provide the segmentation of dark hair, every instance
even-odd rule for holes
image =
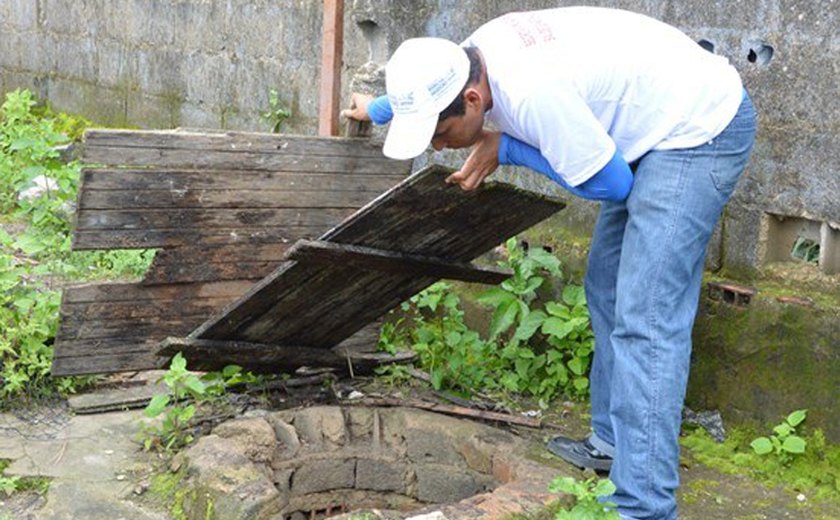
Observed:
[[[470,65],[469,76],[463,88],[450,105],[445,108],[439,115],[439,122],[451,117],[464,115],[466,111],[464,100],[464,94],[466,89],[480,80],[482,69],[481,59],[477,47],[466,47],[464,49],[469,59]]]

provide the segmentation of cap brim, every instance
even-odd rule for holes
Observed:
[[[430,143],[438,121],[438,113],[427,117],[405,116],[395,115],[390,123],[388,131],[383,148],[383,154],[387,157],[399,160],[411,159],[423,153]]]

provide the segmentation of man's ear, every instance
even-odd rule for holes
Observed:
[[[475,88],[471,87],[467,87],[465,90],[463,95],[465,104],[466,105],[474,106],[480,108],[483,106],[483,101],[481,93]]]

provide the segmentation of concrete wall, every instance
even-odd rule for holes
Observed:
[[[28,86],[59,108],[80,113],[105,124],[163,128],[178,126],[262,130],[269,128],[259,115],[268,108],[268,89],[275,88],[294,115],[283,131],[304,134],[316,133],[322,1],[318,0],[1,0],[0,5],[0,92]],[[830,0],[743,0],[738,2],[662,0],[614,0],[589,3],[638,11],[678,26],[695,39],[713,43],[715,52],[729,57],[744,77],[760,112],[760,134],[754,157],[710,249],[710,267],[725,266],[733,276],[750,278],[763,264],[765,257],[777,257],[779,248],[770,215],[805,219],[827,227],[825,248],[836,251],[840,219],[840,102],[836,85],[840,72],[840,3]],[[460,41],[482,22],[511,10],[548,7],[573,3],[547,0],[346,0],[344,89],[382,90],[381,66],[403,38],[422,35],[444,36]],[[590,231],[596,208],[591,204],[576,201],[564,217],[564,225],[584,236]],[[463,153],[429,154],[418,160],[418,166],[429,160],[457,165]],[[510,175],[541,190],[551,188],[531,174],[515,172]]]

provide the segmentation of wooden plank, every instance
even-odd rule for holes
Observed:
[[[479,268],[468,263],[446,261],[438,258],[415,255],[329,242],[308,240],[298,240],[287,254],[289,260],[314,264],[329,265],[333,264],[348,265],[357,269],[409,275],[413,277],[424,276],[475,283],[498,284],[513,275],[510,271],[491,268]]]
[[[405,170],[404,162],[381,157],[326,156],[318,157],[307,154],[293,155],[282,153],[273,153],[227,150],[209,150],[198,152],[194,150],[126,147],[123,148],[88,146],[85,153],[85,164],[101,164],[106,166],[147,167],[177,169],[244,170],[251,171],[278,171],[312,173],[335,173],[352,172],[366,174],[399,174]]]
[[[117,347],[121,344],[111,344],[103,343],[101,347],[102,351],[95,354],[86,353],[79,356],[63,356],[54,358],[51,370],[51,374],[55,376],[65,376],[95,374],[102,374],[143,370],[148,370],[156,367],[157,359],[153,352],[159,341],[150,341],[138,344],[129,351],[120,351]]]
[[[93,190],[86,190],[81,193],[79,199],[79,210],[96,209],[175,209],[198,208],[300,208],[304,209],[319,208],[356,208],[361,207],[380,195],[380,191],[327,192],[318,190],[294,192],[279,190],[242,190],[234,192],[229,190],[191,189],[183,190],[109,190],[105,191]]]
[[[269,155],[305,155],[309,157],[333,156],[364,159],[383,158],[380,144],[364,139],[356,139],[229,131],[216,133],[162,130],[93,129],[85,132],[84,136],[82,161],[86,163],[114,164],[124,166],[129,163],[110,163],[98,160],[88,154],[94,150],[98,153],[110,148],[115,150],[135,148],[146,148],[156,150],[179,150],[201,152],[223,151],[228,152],[245,152]],[[394,164],[401,164],[410,169],[411,161],[390,161]]]
[[[228,280],[258,280],[270,273],[282,262],[289,244],[255,244],[247,248],[240,245],[215,246],[193,245],[159,250],[145,276],[142,283],[148,285],[193,282],[206,282]]]
[[[158,383],[126,388],[111,389],[103,391],[98,391],[72,396],[67,399],[68,404],[73,411],[78,414],[88,414],[145,407],[154,396],[160,394],[169,394],[170,390],[164,383]]]
[[[221,228],[236,228],[288,226],[293,227],[322,227],[326,230],[336,225],[355,211],[351,208],[326,208],[315,211],[308,211],[304,209],[278,208],[265,209],[260,208],[212,209],[192,208],[165,210],[156,209],[146,210],[125,210],[121,209],[97,210],[82,209],[78,212],[76,230],[100,230],[105,231],[131,229],[151,230],[177,228],[185,229],[194,228],[206,229]]]
[[[338,136],[338,123],[340,96],[341,89],[340,85],[343,48],[344,6],[343,0],[324,0],[323,7],[320,91],[319,102],[319,136]]]
[[[170,285],[149,287],[138,284],[84,284],[66,287],[63,292],[62,304],[87,303],[124,302],[164,301],[175,302],[191,301],[198,299],[209,299],[239,296],[252,287],[252,283],[245,281],[224,281],[222,282]]]
[[[84,168],[82,172],[85,190],[149,190],[174,191],[188,189],[254,190],[291,191],[374,191],[383,192],[404,179],[406,175],[391,170],[371,173],[362,173],[347,170],[346,164],[336,157],[335,164],[340,167],[336,172],[259,170],[226,170],[217,168],[200,170],[163,168],[149,169],[123,168]]]
[[[140,339],[110,338],[62,343],[62,348],[56,348],[51,373],[57,376],[65,376],[156,369],[160,361],[156,354],[161,342],[167,335],[163,335],[152,339]],[[355,357],[362,353],[375,351],[379,334],[379,323],[374,323],[362,329],[332,349],[344,360],[347,351]]]
[[[455,262],[469,261],[515,234],[546,218],[564,206],[560,201],[520,190],[508,185],[489,184],[474,192],[464,192],[442,181],[452,171],[439,167],[430,167],[406,180],[321,237],[323,241],[436,257]],[[364,272],[347,265],[334,265],[331,269],[295,262],[283,266],[257,284],[243,296],[193,332],[190,337],[206,339],[239,339],[254,342],[303,345],[325,348],[332,346],[371,319],[377,317],[421,289],[434,282],[437,278]]]
[[[349,370],[348,363],[352,363],[354,374],[369,374],[374,367],[387,363],[402,363],[410,361],[416,357],[415,353],[408,351],[401,352],[396,355],[378,352],[366,353],[351,352],[346,355],[332,350],[285,345],[281,347],[277,346],[236,341],[218,341],[187,338],[166,338],[157,352],[159,359],[158,368],[167,367],[174,356],[180,352],[187,359],[190,370],[209,371],[222,370],[226,365],[237,364],[247,371],[266,374],[292,372],[303,366],[322,368],[331,368],[343,373]]]
[[[198,243],[209,246],[237,245],[241,247],[249,247],[262,244],[290,243],[302,238],[315,238],[323,231],[323,226],[302,227],[274,226],[275,227],[227,228],[213,228],[205,230],[199,228],[183,229],[177,228],[144,230],[140,229],[123,229],[103,231],[99,230],[85,230],[76,232],[72,245],[74,250],[117,249],[145,249],[161,247],[169,248],[187,246]]]
[[[221,281],[226,280],[248,280],[254,282],[264,277],[274,270],[280,262],[280,259],[272,261],[254,262],[238,262],[232,261],[220,263],[209,262],[196,264],[182,264],[178,263],[162,265],[163,264],[153,265],[147,272],[142,281],[144,285],[172,284]]]

